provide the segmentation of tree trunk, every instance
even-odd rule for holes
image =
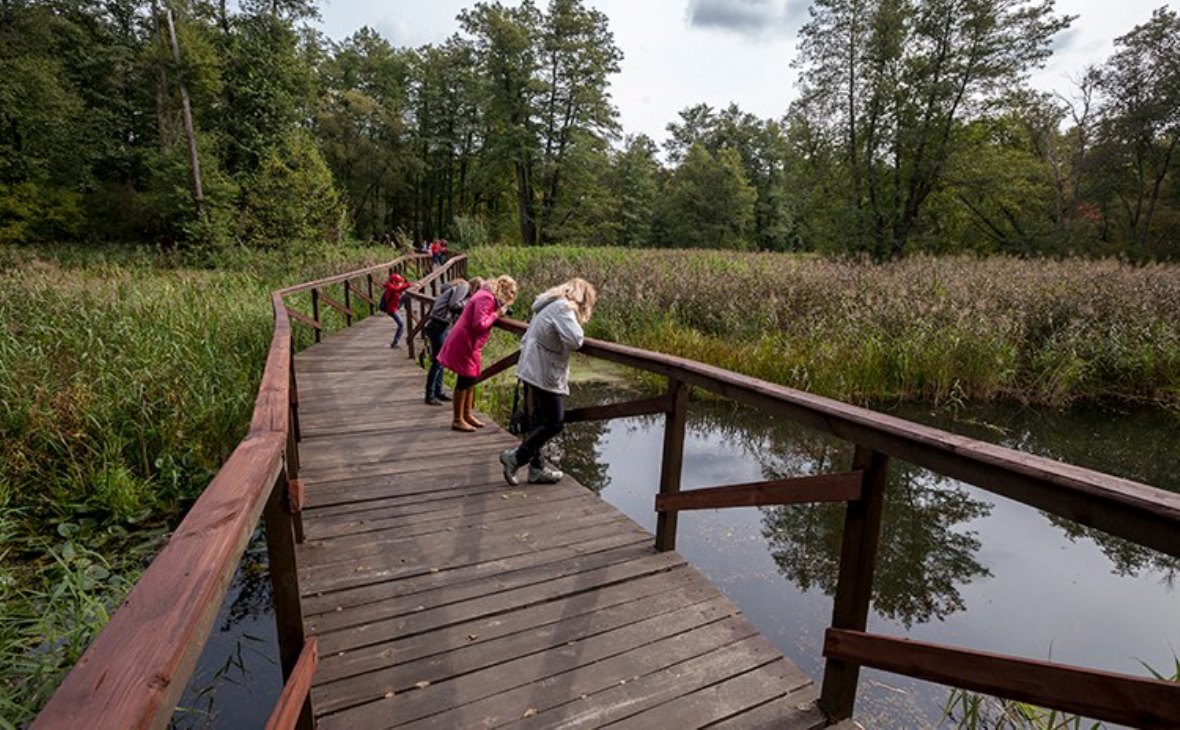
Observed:
[[[182,75],[178,80],[182,105],[182,116],[189,148],[194,201],[198,217],[203,219],[205,215],[205,204],[203,194],[199,156],[192,115],[190,101]],[[171,8],[165,7],[165,17],[167,21],[172,50],[175,61],[179,67],[181,59]]]

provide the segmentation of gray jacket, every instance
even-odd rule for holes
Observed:
[[[520,380],[543,390],[565,395],[569,393],[568,379],[570,351],[581,347],[584,340],[584,333],[569,302],[560,298],[537,298],[532,307],[534,315],[522,340],[520,358],[517,365],[517,374]]]
[[[430,318],[449,324],[453,323],[462,311],[469,291],[469,285],[465,282],[458,284],[445,284],[439,295],[435,298],[430,314]]]

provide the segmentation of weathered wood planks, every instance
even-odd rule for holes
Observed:
[[[823,727],[824,719],[815,706],[816,687],[751,627],[738,609],[674,552],[655,552],[651,535],[567,477],[560,485],[508,487],[502,479],[496,453],[517,441],[494,426],[471,435],[449,431],[450,409],[423,405],[424,372],[400,350],[386,347],[393,323],[376,316],[295,357],[300,396],[301,476],[307,488],[303,516],[306,539],[297,552],[306,630],[317,638],[321,658],[311,693],[320,728],[520,726],[531,727],[593,727],[618,722],[639,727],[695,726],[725,721],[732,727]]]

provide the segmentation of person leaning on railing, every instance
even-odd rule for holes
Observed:
[[[581,347],[584,340],[583,324],[589,321],[597,296],[593,286],[581,278],[574,278],[541,294],[535,301],[532,308],[534,315],[522,339],[517,375],[526,387],[526,403],[530,404],[530,419],[533,425],[518,448],[506,450],[500,455],[504,478],[511,486],[518,483],[516,472],[525,463],[529,463],[528,478],[529,483],[555,483],[564,476],[562,472],[545,464],[541,457],[541,447],[564,429],[564,399],[569,392],[568,381],[570,352]]]
[[[427,376],[425,394],[425,403],[429,405],[441,405],[445,401],[452,401],[442,390],[444,369],[438,358],[444,344],[447,332],[459,317],[467,301],[470,291],[477,291],[482,287],[483,279],[474,276],[470,284],[462,278],[458,278],[443,286],[442,290],[434,300],[428,320],[423,331],[429,343],[431,364]]]
[[[518,294],[517,284],[510,276],[502,275],[492,280],[473,294],[446,338],[438,357],[439,362],[446,368],[456,373],[457,379],[453,397],[454,418],[451,428],[456,431],[469,432],[487,425],[473,417],[474,385],[482,370],[481,352],[489,337],[491,329],[496,320],[505,313]]]

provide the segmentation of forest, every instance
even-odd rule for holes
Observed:
[[[443,236],[470,246],[493,243],[676,247],[854,254],[885,261],[913,253],[1120,256],[1137,261],[1180,257],[1180,193],[1172,160],[1180,133],[1180,15],[1161,7],[1116,41],[1113,54],[1052,94],[1031,91],[1026,75],[1050,57],[1055,39],[1074,19],[1056,12],[1050,0],[816,0],[798,38],[799,54],[768,73],[796,73],[799,94],[780,119],[762,119],[734,105],[693,105],[668,122],[664,141],[626,133],[609,93],[622,58],[607,17],[584,0],[473,4],[456,18],[455,33],[441,44],[398,48],[367,27],[336,41],[315,30],[317,0],[0,0],[0,243],[144,243],[205,261],[229,249],[266,250],[349,241],[398,242]]]

